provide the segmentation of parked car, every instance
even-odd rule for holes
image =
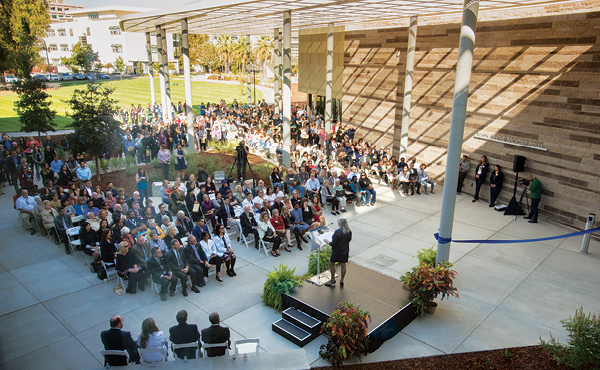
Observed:
[[[70,73],[63,73],[59,74],[60,78],[64,81],[68,81],[73,80],[73,75],[72,77]]]
[[[72,75],[73,79],[78,80],[84,80],[85,78],[83,74],[79,73],[73,73]]]
[[[96,76],[92,73],[87,73],[83,76],[85,76],[85,79],[90,80],[95,80],[96,78]]]
[[[48,77],[46,75],[40,74],[36,74],[32,76],[34,77],[32,78],[37,79],[43,81],[49,81]]]
[[[58,74],[54,74],[50,73],[48,77],[48,80],[51,81],[60,81],[61,79]]]
[[[5,75],[4,78],[6,83],[16,83],[20,80],[13,75]]]
[[[98,79],[110,79],[110,76],[107,74],[103,73],[99,73],[98,75]]]

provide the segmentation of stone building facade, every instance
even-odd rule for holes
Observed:
[[[473,166],[485,154],[490,163],[502,165],[505,178],[499,201],[506,204],[512,195],[515,176],[512,167],[515,154],[527,157],[525,174],[532,174],[541,180],[543,188],[540,210],[541,218],[577,228],[583,228],[588,212],[597,213],[600,205],[600,1],[585,1],[578,4],[588,8],[554,9],[552,15],[545,15],[549,9],[520,16],[519,12],[511,13],[512,19],[493,20],[493,16],[482,16],[478,22],[463,147]],[[344,118],[352,116],[359,137],[378,146],[398,148],[401,124],[408,28],[400,27],[345,31],[343,100]],[[454,24],[431,23],[418,26],[410,121],[408,156],[428,164],[430,173],[438,183],[443,182],[453,99],[454,77],[458,53],[460,22],[458,18]],[[465,182],[464,192],[473,193],[474,168]],[[489,187],[487,183],[482,190],[482,198],[489,201]]]

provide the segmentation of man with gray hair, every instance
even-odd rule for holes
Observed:
[[[134,264],[137,264],[140,269],[144,270],[147,274],[148,270],[147,261],[151,256],[150,251],[150,247],[146,240],[144,236],[141,235],[137,237],[136,242],[131,251],[134,256]]]
[[[206,344],[211,344],[228,342],[228,348],[230,348],[230,332],[229,328],[220,325],[220,320],[218,312],[214,312],[209,315],[209,321],[211,322],[211,326],[202,330],[201,333],[202,342]],[[218,347],[216,348],[206,348],[206,352],[208,357],[212,357],[221,356],[225,355],[226,351],[225,347]]]

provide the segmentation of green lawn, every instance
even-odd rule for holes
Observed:
[[[142,104],[145,108],[150,101],[149,79],[145,77],[119,80],[107,80],[96,82],[116,88],[112,96],[118,100],[120,105],[126,106]],[[231,103],[234,98],[243,103],[247,100],[241,92],[240,84],[222,84],[199,82],[192,82],[192,93],[195,115],[200,112],[200,103],[209,101],[218,103],[221,99],[225,99],[227,103]],[[48,90],[53,102],[52,107],[57,113],[55,120],[58,129],[63,129],[71,120],[66,117],[67,107],[63,100],[70,98],[74,90],[87,82],[79,81],[77,82],[64,82],[60,88]],[[20,122],[14,110],[14,102],[17,98],[17,94],[0,95],[0,132],[20,132]],[[176,105],[178,101],[185,102],[184,80],[177,78],[171,80],[171,92],[172,100]],[[155,78],[155,92],[156,100],[160,103],[159,79]],[[261,92],[257,90],[257,101],[262,100],[263,96]]]

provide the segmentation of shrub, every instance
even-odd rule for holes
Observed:
[[[276,268],[267,274],[267,279],[263,288],[263,293],[261,296],[264,305],[275,308],[277,311],[281,311],[282,305],[281,293],[285,293],[287,294],[296,287],[302,285],[300,276],[295,275],[295,267],[291,269],[281,263],[280,262],[279,269]]]
[[[207,142],[207,147],[211,148],[216,151],[214,152],[221,153],[233,153],[235,149],[238,145],[239,141],[234,140],[228,141],[230,140],[225,140],[219,141],[211,140]]]
[[[162,172],[160,169],[158,170],[155,169],[148,172],[148,180],[149,184],[152,184],[154,182],[160,182],[163,180],[162,176]]]
[[[91,162],[86,162],[87,165],[90,169],[91,174],[94,175],[96,174],[96,165],[95,161],[89,161]]]
[[[138,169],[138,167],[134,166],[128,166],[125,171],[126,176],[133,176],[137,173]]]
[[[160,167],[160,163],[158,158],[155,158],[151,160],[152,167],[154,168],[158,168]]]
[[[209,155],[200,155],[198,163],[198,168],[204,168],[207,174],[213,177],[215,171],[222,171],[220,170],[226,171],[226,169],[222,166],[219,158],[215,156]]]
[[[109,163],[108,160],[104,159],[103,159],[101,160],[100,161],[100,168],[103,173],[107,172],[109,167]]]
[[[332,252],[332,248],[329,244],[326,247],[321,249],[320,256],[320,271],[323,272],[329,268],[329,261],[331,257]],[[307,274],[309,277],[312,276],[317,275],[317,263],[318,259],[317,250],[313,250],[315,251],[310,252],[308,256],[309,261]]]
[[[572,368],[579,368],[600,369],[600,317],[590,313],[586,316],[582,307],[576,310],[574,317],[560,321],[568,333],[569,340],[568,344],[562,344],[550,335],[551,339],[547,341],[540,339],[541,346],[552,355],[558,364],[563,364]]]
[[[333,311],[328,320],[321,328],[321,332],[326,334],[329,338],[327,345],[321,345],[319,353],[320,357],[331,361],[333,366],[341,366],[345,360],[353,356],[360,357],[367,354],[368,346],[368,327],[372,320],[369,312],[363,311],[356,306],[345,301],[339,303],[338,307]]]
[[[133,156],[128,155],[126,156],[125,157],[125,165],[129,167],[130,166],[135,166],[137,162],[135,157]]]
[[[120,167],[121,161],[121,159],[117,157],[113,157],[109,159],[109,164],[113,169],[116,168]]]
[[[427,249],[423,249],[419,250],[417,254],[418,262],[419,265],[426,264],[426,265],[431,267],[435,266],[436,262],[436,256],[437,254],[435,249],[434,251],[434,246],[430,247],[432,248]]]
[[[252,168],[254,175],[259,179],[263,179],[266,183],[270,183],[270,175],[273,169],[274,165],[270,163],[261,163],[257,165],[253,165]]]
[[[408,288],[412,290],[414,297],[411,302],[415,307],[418,315],[423,315],[428,309],[431,303],[436,298],[441,294],[443,300],[445,297],[454,296],[459,299],[458,289],[453,286],[453,280],[458,273],[454,270],[449,269],[454,265],[449,262],[444,262],[432,267],[422,264],[405,273],[400,279]]]

